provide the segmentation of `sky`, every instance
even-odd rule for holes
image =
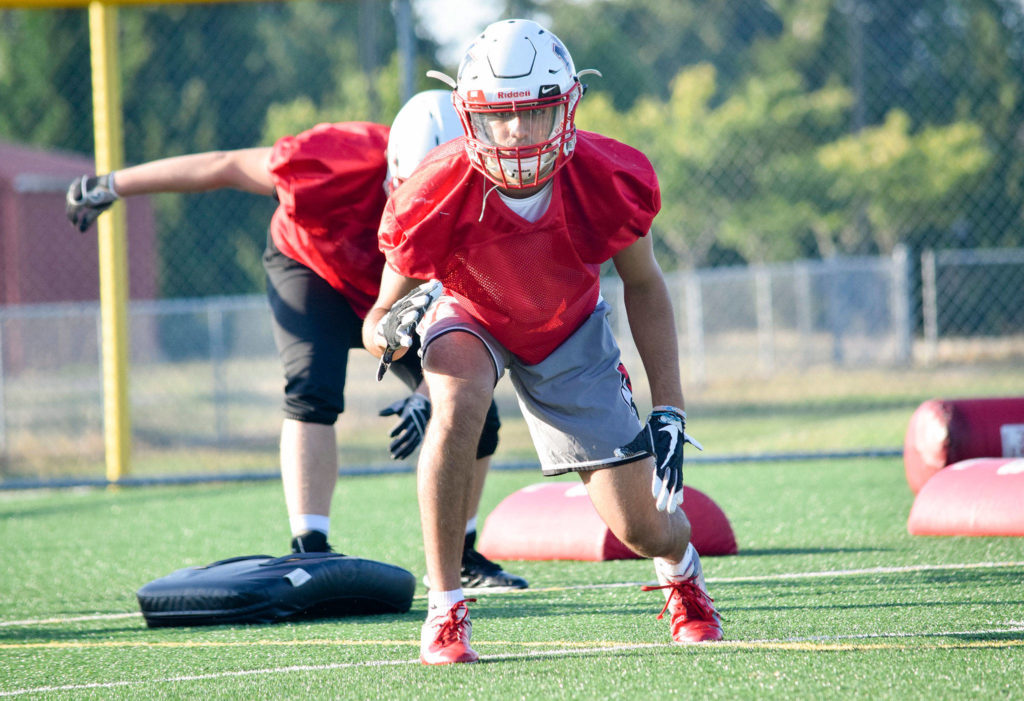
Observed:
[[[423,25],[442,47],[441,57],[446,66],[454,67],[461,58],[461,52],[480,31],[498,17],[503,6],[498,0],[413,0],[414,13],[422,20]]]

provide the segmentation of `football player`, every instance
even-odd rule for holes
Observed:
[[[276,198],[279,202],[270,224],[264,261],[275,339],[286,379],[280,447],[282,479],[295,552],[328,551],[330,505],[338,474],[335,423],[344,406],[344,388],[349,347],[361,347],[361,321],[377,296],[384,258],[378,248],[377,230],[387,195],[407,178],[430,149],[463,133],[446,90],[420,92],[401,108],[391,127],[363,122],[321,124],[297,135],[281,138],[271,147],[200,153],[162,159],[97,176],[81,176],[68,187],[66,210],[70,221],[82,232],[119,197],[164,192],[203,192],[227,187]],[[400,417],[390,447],[393,458],[405,458],[417,448],[432,408],[422,392],[419,359],[414,351],[395,365],[398,375],[415,393],[380,412]],[[516,589],[528,586],[523,578],[508,573],[475,550],[476,524],[475,506],[466,521],[461,582],[469,589]],[[490,458],[496,449],[500,422],[492,403],[475,443],[475,469],[469,478],[473,504],[478,504]]]
[[[576,472],[608,528],[638,555],[654,558],[655,570],[671,616],[671,637],[678,642],[720,640],[723,631],[690,539],[690,524],[681,508],[683,446],[687,441],[673,310],[661,270],[655,260],[649,230],[660,207],[659,181],[643,153],[609,138],[575,129],[574,117],[585,88],[564,45],[556,36],[531,20],[505,20],[488,26],[465,51],[455,81],[447,77],[466,137],[434,150],[386,205],[379,238],[387,259],[378,300],[365,318],[363,341],[374,354],[402,355],[402,336],[417,322],[423,348],[423,369],[435,409],[418,462],[420,510],[431,590],[421,637],[421,663],[432,664],[475,662],[479,657],[470,644],[472,626],[465,591],[459,587],[460,516],[470,508],[471,496],[464,479],[472,470],[474,438],[482,428],[496,382],[508,371],[546,476]],[[653,410],[643,423],[631,398],[620,391],[627,379],[608,321],[609,305],[600,298],[600,265],[611,259],[623,283],[628,321],[651,387]],[[430,305],[435,282],[440,281],[444,293]]]

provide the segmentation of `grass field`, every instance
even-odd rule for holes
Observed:
[[[443,699],[740,698],[1022,698],[1024,689],[1024,538],[924,538],[908,536],[905,526],[912,498],[898,460],[872,459],[790,463],[698,465],[687,469],[688,483],[713,497],[732,521],[741,552],[737,556],[704,558],[710,588],[724,618],[726,642],[685,646],[670,645],[666,620],[659,621],[660,594],[640,592],[639,585],[654,578],[649,561],[504,563],[532,583],[528,592],[480,596],[473,608],[475,645],[483,664],[430,669],[417,664],[419,628],[426,608],[422,585],[408,614],[269,625],[148,630],[133,595],[143,583],[181,567],[243,554],[283,554],[288,536],[279,484],[271,482],[140,488],[0,493],[0,696],[20,698],[248,698]],[[399,564],[421,577],[424,572],[412,474],[346,478],[339,485],[332,522],[333,540],[340,551]],[[494,472],[485,493],[484,514],[512,491],[542,479],[533,471]]]
[[[686,397],[690,431],[707,447],[704,457],[789,453],[831,452],[900,448],[911,413],[925,399],[996,396],[1024,396],[1024,363],[1004,361],[918,368],[835,370],[817,367],[794,373],[721,379],[704,386],[687,386]],[[280,378],[277,358],[241,363],[231,366],[231,385],[245,390],[230,395],[224,420],[229,435],[223,443],[215,439],[217,421],[206,383],[209,371],[194,367],[145,368],[133,384],[133,446],[130,476],[146,478],[200,474],[272,473],[277,469],[280,422]],[[98,394],[91,410],[68,377],[51,377],[41,386],[37,376],[10,383],[6,389],[7,445],[0,434],[0,482],[24,480],[101,479],[104,473],[101,407]],[[352,353],[346,390],[347,409],[336,424],[340,465],[345,469],[395,465],[386,454],[387,434],[395,422],[378,416],[377,411],[407,391],[390,373],[382,384],[375,382],[376,361],[367,353]],[[534,462],[536,455],[507,378],[499,383],[497,395],[502,417],[501,437],[495,463]],[[645,414],[648,395],[644,373],[634,371],[639,408]],[[93,428],[85,430],[78,423],[88,414]],[[173,395],[159,394],[156,387],[174,387]]]

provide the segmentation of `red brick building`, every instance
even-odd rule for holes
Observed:
[[[92,301],[100,297],[96,227],[80,235],[66,219],[64,208],[65,191],[73,178],[94,171],[93,160],[86,156],[0,142],[0,305],[17,305],[49,302]],[[154,223],[152,208],[147,197],[132,198],[127,210],[129,290],[131,299],[153,299],[157,290]]]
[[[0,353],[0,372],[10,375],[25,370],[58,367],[65,363],[86,362],[99,356],[95,311],[54,309],[44,305],[56,303],[95,302],[99,299],[98,243],[95,226],[82,235],[66,219],[64,202],[67,189],[73,178],[94,171],[93,161],[89,157],[0,142]],[[128,271],[130,299],[153,299],[157,292],[154,218],[149,198],[135,197],[127,208]],[[155,339],[152,319],[143,319],[132,325],[132,343],[139,348],[151,347]]]

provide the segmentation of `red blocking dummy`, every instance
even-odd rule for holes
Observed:
[[[575,482],[548,482],[530,485],[508,496],[487,516],[478,547],[486,557],[497,560],[573,560],[596,561],[637,558],[604,524],[591,502],[583,485]],[[724,513],[710,497],[691,487],[685,486],[683,509],[692,524],[691,540],[700,555],[723,555],[738,553],[738,548],[732,528]]]

